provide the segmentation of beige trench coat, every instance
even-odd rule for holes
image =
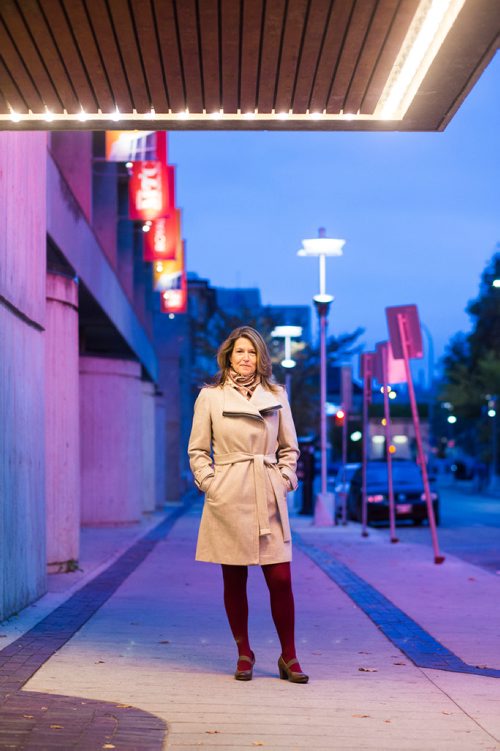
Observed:
[[[202,388],[195,405],[193,423],[188,450],[191,467],[197,487],[206,494],[197,543],[196,560],[237,565],[268,564],[291,561],[291,539],[286,497],[287,491],[297,487],[296,466],[299,453],[295,429],[286,393],[282,387],[276,395],[259,384],[249,401],[231,385]]]

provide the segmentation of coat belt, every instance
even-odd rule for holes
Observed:
[[[259,536],[267,535],[271,533],[269,516],[267,504],[266,477],[265,466],[277,465],[277,459],[275,454],[257,454],[242,452],[231,452],[224,454],[218,454],[214,456],[214,463],[217,465],[226,465],[235,463],[252,461],[253,463],[255,494],[259,526]],[[286,541],[290,540],[290,533],[286,518],[282,518],[285,510],[280,507],[283,494],[275,484],[275,476],[273,471],[270,479],[280,511],[280,515],[283,529],[284,539]]]

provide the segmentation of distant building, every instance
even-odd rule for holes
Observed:
[[[262,310],[260,289],[256,288],[225,288],[215,287],[217,306],[227,314],[236,315],[244,311],[250,311],[256,314]]]

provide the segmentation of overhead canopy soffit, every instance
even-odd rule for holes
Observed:
[[[500,0],[37,0],[0,0],[0,129],[66,128],[95,129],[123,128],[160,129],[198,129],[439,130],[444,128],[499,45],[500,32]],[[396,98],[403,74],[433,17],[436,23],[432,39],[427,32],[429,45],[406,93]]]

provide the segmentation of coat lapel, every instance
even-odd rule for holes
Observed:
[[[279,398],[274,394],[266,389],[260,384],[256,388],[254,393],[249,403],[254,405],[261,415],[282,408],[282,404]]]
[[[247,400],[242,394],[233,387],[229,385],[225,385],[223,391],[224,400],[223,405],[223,416],[247,416],[256,419],[262,419],[266,413],[282,408],[282,405],[278,398],[271,392],[266,390],[259,383],[251,399]]]

